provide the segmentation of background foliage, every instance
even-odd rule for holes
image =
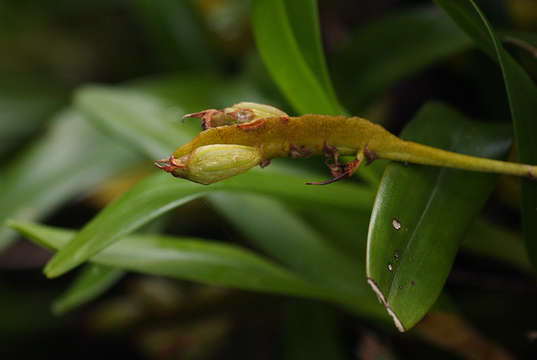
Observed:
[[[0,132],[0,355],[15,358],[73,356],[84,359],[98,356],[161,359],[223,359],[227,358],[344,359],[454,358],[491,359],[530,358],[537,350],[537,298],[534,267],[537,263],[537,184],[529,181],[451,170],[376,161],[351,179],[322,187],[307,187],[304,182],[328,177],[320,159],[274,161],[271,165],[207,187],[179,180],[152,168],[152,160],[165,157],[200,131],[196,122],[182,124],[177,120],[186,113],[248,101],[272,104],[295,116],[307,113],[361,115],[408,139],[459,152],[537,164],[536,124],[537,102],[537,5],[533,0],[339,1],[290,0],[28,1],[0,2]]]

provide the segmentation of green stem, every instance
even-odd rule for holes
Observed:
[[[402,140],[392,144],[384,149],[376,151],[377,155],[381,158],[398,161],[405,162],[454,168],[458,169],[512,175],[533,178],[537,178],[537,166],[527,165],[483,158],[466,155],[447,151],[412,142]]]

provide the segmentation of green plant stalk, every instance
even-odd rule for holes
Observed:
[[[240,103],[223,110],[208,110],[186,116],[201,118],[204,130],[190,142],[177,149],[169,159],[160,160],[155,163],[158,167],[179,177],[203,184],[210,184],[244,172],[257,165],[267,166],[273,158],[282,157],[298,158],[313,155],[324,154],[328,159],[327,164],[334,178],[326,182],[308,184],[326,184],[353,175],[364,161],[370,162],[379,158],[405,162],[483,172],[505,174],[533,178],[537,178],[537,166],[498,161],[451,152],[400,139],[380,126],[360,117],[331,116],[323,115],[305,115],[291,118],[276,108],[271,116],[263,117],[257,115],[256,107],[262,107],[266,114],[266,106],[252,103]],[[340,155],[356,155],[356,160],[344,165],[338,161]]]

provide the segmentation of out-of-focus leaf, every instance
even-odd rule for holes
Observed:
[[[509,264],[525,272],[531,272],[532,268],[522,240],[520,236],[488,221],[482,219],[478,219],[469,227],[462,244],[463,248],[479,256],[483,256]]]
[[[293,300],[288,302],[284,324],[284,360],[291,360],[307,359],[312,360],[341,360],[346,358],[341,342],[341,337],[338,333],[338,329],[334,315],[327,307],[316,303],[304,301]]]
[[[537,164],[537,141],[534,140],[537,133],[537,121],[534,120],[537,113],[537,87],[524,70],[503,47],[491,25],[473,0],[435,0],[462,29],[469,34],[476,44],[500,65],[503,75],[508,99],[510,105],[519,161],[528,164]],[[537,267],[537,217],[537,184],[533,181],[526,179],[522,179],[522,216],[525,241],[530,260],[535,268]]]
[[[513,30],[501,30],[497,32],[501,35],[501,40],[506,43],[510,43],[516,45],[525,50],[529,52],[534,56],[537,56],[537,34],[532,32],[521,31]]]
[[[371,218],[368,237],[367,260],[367,276],[373,288],[383,300],[400,331],[409,330],[425,315],[440,294],[465,231],[488,197],[494,186],[496,175],[473,173],[457,170],[394,163],[388,166],[380,186]],[[402,138],[452,151],[484,157],[499,158],[506,155],[511,143],[507,128],[502,125],[488,125],[471,122],[444,105],[433,103],[424,107],[403,132]]]
[[[93,186],[103,181],[109,176],[136,161],[131,154],[99,133],[76,111],[68,110],[59,115],[43,138],[20,153],[4,168],[0,182],[0,249],[6,247],[13,238],[14,232],[1,224],[7,217],[28,220],[38,219],[47,214],[66,200],[84,193]]]
[[[62,103],[64,99],[63,93],[56,88],[33,82],[26,78],[21,82],[26,85],[22,87],[20,78],[17,84],[11,84],[12,81],[6,80],[3,76],[0,81],[0,158],[5,153],[16,148],[20,147],[21,141],[24,140],[38,129],[43,128],[43,125]]]
[[[65,293],[60,296],[52,305],[52,311],[58,315],[62,315],[78,307],[95,299],[103,294],[118,282],[126,272],[115,267],[93,264],[87,264]],[[148,224],[140,229],[140,233],[158,233],[163,227],[168,219],[167,215],[162,217]]]
[[[363,257],[354,257],[331,244],[330,239],[322,236],[279,202],[270,198],[247,194],[231,194],[222,193],[210,195],[210,202],[220,210],[221,214],[234,224],[238,230],[246,234],[249,240],[269,254],[290,267],[304,278],[332,289],[355,296],[355,302],[346,305],[363,316],[379,315],[380,308],[377,300],[370,290],[366,282]]]
[[[252,6],[252,24],[257,47],[270,73],[290,102],[299,113],[313,113],[337,115],[343,112],[336,99],[330,83],[324,60],[320,39],[316,5],[314,1],[304,0],[254,0]]]
[[[180,119],[182,115],[212,107],[226,107],[240,101],[261,101],[262,97],[252,88],[242,81],[231,80],[209,75],[193,74],[139,81],[129,87],[114,87],[96,86],[86,87],[76,92],[75,105],[100,127],[120,140],[128,142],[132,147],[145,155],[154,159],[166,157],[181,145],[191,140],[201,129],[199,124],[194,119],[181,124]]]
[[[162,0],[156,2],[149,0],[136,0],[130,2],[152,37],[154,46],[157,48],[160,60],[169,70],[175,70],[189,68],[213,68],[217,63],[218,56],[211,48],[208,37],[199,20],[199,16],[194,10],[192,4],[188,1]]]
[[[78,276],[75,281],[64,294],[53,303],[53,312],[59,315],[61,315],[75,308],[96,298],[115,284],[123,276],[124,271],[115,267],[93,264],[88,264]]]
[[[372,105],[381,96],[386,95],[386,91],[400,81],[448,57],[461,52],[473,46],[470,38],[463,33],[444,13],[432,8],[417,8],[396,13],[366,25],[357,32],[335,57],[334,64],[336,84],[342,88],[339,92],[347,104],[352,104],[353,110],[359,112],[363,112],[367,106]]]
[[[120,91],[103,87],[87,87],[78,91],[75,101],[76,105],[91,120],[115,137],[120,137],[132,144],[136,144],[136,148],[141,149],[143,153],[152,154],[156,159],[168,156],[175,149],[166,145],[174,143],[178,145],[187,142],[194,136],[199,125],[193,122],[182,124],[178,121],[182,109],[167,105],[160,99],[135,90],[126,90]],[[138,136],[142,132],[146,136]],[[108,121],[111,117],[114,121]]]
[[[171,237],[156,235],[131,235],[104,250],[90,260],[101,265],[118,267],[127,270],[201,282],[207,284],[228,286],[243,289],[317,298],[330,298],[329,292],[303,280],[289,271],[251,252],[236,246],[198,239]],[[59,249],[66,245],[75,234],[75,232],[18,221],[11,221],[10,226],[37,243],[48,248]]]
[[[312,202],[352,209],[362,209],[372,204],[372,193],[367,189],[346,183],[333,184],[329,187],[312,187],[304,186],[304,177],[279,172],[275,165],[265,169],[254,169],[239,176],[206,186],[174,178],[168,174],[158,173],[140,182],[98,214],[80,233],[51,260],[45,269],[45,273],[51,277],[58,276],[78,265],[123,236],[162,214],[193,199],[215,191],[246,191],[278,196],[308,202]]]
[[[286,0],[284,3],[287,13],[288,20],[297,44],[304,59],[310,68],[334,103],[339,106],[336,95],[334,91],[325,59],[320,28],[317,1],[313,0]]]
[[[369,221],[371,212],[371,208],[361,212],[357,211],[351,212],[332,208],[329,210],[320,206],[316,207],[311,206],[299,209],[302,216],[310,225],[318,231],[326,238],[331,240],[331,243],[355,258],[364,259],[366,252],[366,245]]]

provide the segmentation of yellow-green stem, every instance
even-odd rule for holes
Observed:
[[[376,151],[379,157],[391,160],[421,164],[454,168],[466,170],[512,175],[525,177],[536,178],[537,172],[537,166],[528,165],[489,159],[471,156],[447,151],[412,142],[400,140],[402,141],[390,145],[388,149]]]

